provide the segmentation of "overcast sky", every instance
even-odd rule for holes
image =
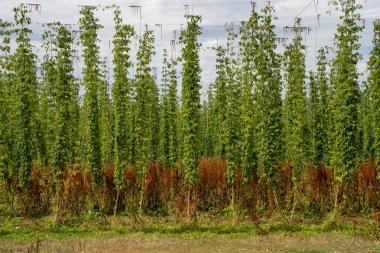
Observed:
[[[225,43],[226,34],[224,26],[226,22],[234,22],[236,30],[240,21],[245,20],[249,17],[251,6],[250,1],[230,0],[195,0],[191,1],[183,0],[114,0],[110,1],[90,0],[36,0],[32,1],[6,0],[0,0],[0,18],[9,21],[13,19],[12,9],[20,3],[36,3],[41,4],[41,13],[35,11],[31,14],[33,35],[32,40],[37,49],[42,45],[41,36],[43,32],[42,23],[58,21],[63,23],[76,24],[73,29],[78,29],[79,9],[78,5],[110,5],[115,4],[121,7],[123,21],[134,25],[138,34],[140,29],[140,17],[128,6],[135,5],[141,6],[142,12],[142,26],[144,30],[146,25],[155,32],[156,42],[156,54],[152,63],[152,67],[157,67],[158,77],[160,84],[160,78],[162,55],[162,50],[166,48],[171,51],[170,40],[174,39],[174,30],[177,30],[177,41],[180,33],[181,25],[185,23],[185,5],[190,5],[189,12],[203,16],[203,33],[199,38],[203,45],[200,52],[202,72],[202,94],[205,94],[208,84],[215,79],[215,58],[214,53],[209,47]],[[307,47],[307,69],[313,69],[315,65],[315,59],[316,49],[325,45],[333,47],[333,35],[339,22],[339,14],[328,5],[328,0],[316,0],[308,6],[311,0],[275,0],[270,2],[274,7],[278,18],[275,22],[277,36],[292,38],[292,34],[283,32],[284,26],[293,24],[294,18],[302,11],[301,17],[303,26],[311,27],[311,32],[305,36],[305,43]],[[361,35],[362,48],[360,50],[364,58],[358,65],[359,70],[364,72],[366,63],[372,46],[372,23],[375,19],[380,18],[380,0],[368,0],[365,4],[363,0],[358,1],[363,4],[363,8],[360,12],[365,20],[365,29]],[[104,27],[99,34],[102,57],[106,57],[111,64],[112,58],[110,42],[113,36],[113,10],[99,11],[95,12]],[[268,2],[259,0],[256,8],[261,8]],[[137,43],[132,43],[133,55],[137,49]],[[80,74],[81,62],[76,69],[76,75]],[[180,49],[178,45],[175,52],[179,55]],[[318,12],[320,16],[320,22],[316,19]],[[283,49],[280,44],[278,49],[280,53]],[[160,27],[155,24],[162,24],[162,35]],[[40,50],[39,55],[44,54]],[[327,14],[330,9],[331,15]]]

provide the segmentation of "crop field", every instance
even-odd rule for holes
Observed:
[[[335,252],[380,252],[380,18],[380,4],[375,0],[294,0],[245,2],[227,1],[135,1],[98,3],[90,0],[72,2],[67,0],[26,2],[0,1],[0,252]]]

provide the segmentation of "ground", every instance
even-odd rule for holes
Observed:
[[[75,252],[88,253],[98,252],[121,253],[148,252],[176,252],[180,253],[195,252],[301,252],[380,252],[380,243],[377,241],[350,237],[312,236],[314,237],[270,235],[264,236],[256,236],[241,238],[220,237],[206,238],[178,238],[168,237],[164,238],[160,237],[148,237],[135,236],[112,238],[105,238],[71,239],[42,241],[39,246],[39,251],[36,251],[36,242],[32,243],[24,243],[18,244],[9,242],[3,244],[0,252],[32,252]],[[4,248],[14,249],[9,251]]]
[[[0,252],[68,252],[72,253],[103,252],[117,253],[138,252],[278,252],[380,252],[380,236],[379,215],[363,216],[345,216],[333,215],[329,217],[297,218],[290,220],[280,216],[273,215],[269,218],[264,218],[254,223],[248,219],[241,219],[234,225],[229,217],[217,217],[206,215],[200,216],[196,225],[179,221],[174,217],[142,217],[142,222],[138,222],[133,218],[120,216],[114,217],[106,217],[96,214],[87,214],[78,219],[74,219],[68,224],[53,224],[53,218],[49,217],[38,219],[23,218],[3,219],[0,226]]]

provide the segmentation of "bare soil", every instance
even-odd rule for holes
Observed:
[[[163,252],[176,252],[180,253],[195,252],[205,252],[209,253],[216,252],[337,252],[380,252],[380,242],[373,240],[367,240],[359,238],[342,236],[317,236],[311,237],[293,236],[267,235],[265,236],[255,236],[243,238],[227,238],[223,237],[209,238],[196,238],[192,239],[134,236],[115,238],[68,239],[62,240],[50,240],[31,243],[18,243],[6,242],[0,243],[0,252],[36,252],[43,253],[47,252],[94,253],[98,252],[107,253]]]

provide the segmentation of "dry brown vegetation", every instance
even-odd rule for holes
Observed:
[[[242,184],[242,173],[239,169],[235,182],[231,187],[226,178],[226,161],[218,158],[205,158],[200,161],[199,168],[199,182],[195,185],[196,209],[201,212],[206,211],[214,214],[228,212],[230,204],[230,188],[234,187],[237,208],[240,214],[247,215],[254,219],[262,215],[269,215],[275,211],[291,212],[293,208],[300,213],[325,214],[332,211],[336,207],[344,214],[375,213],[380,209],[380,183],[378,179],[375,165],[373,161],[358,167],[355,171],[354,181],[350,185],[334,183],[334,170],[323,166],[306,170],[299,184],[295,187],[292,181],[293,166],[281,166],[280,172],[281,176],[279,187],[273,189],[258,174],[248,185]],[[152,163],[145,178],[146,186],[143,192],[143,203],[142,207],[145,214],[166,215],[176,213],[179,219],[184,215],[186,192],[183,171],[176,169],[166,169],[156,163]],[[105,166],[104,171],[105,185],[96,193],[91,187],[91,177],[78,168],[67,170],[63,181],[63,192],[60,205],[62,217],[71,217],[87,210],[89,201],[101,198],[99,209],[104,215],[113,214],[116,197],[116,192],[113,178],[114,166]],[[10,196],[3,201],[9,201],[8,205],[3,206],[3,213],[25,217],[38,217],[51,215],[53,206],[52,197],[54,181],[50,170],[34,166],[30,185],[26,191],[13,192],[14,196]],[[126,170],[125,177],[128,186],[118,199],[118,212],[126,211],[132,214],[136,209],[139,201],[142,179],[137,176],[135,171],[132,167]],[[17,210],[12,210],[15,198],[19,197]],[[294,206],[294,194],[297,194],[297,202]],[[8,181],[9,189],[13,183]],[[273,193],[276,193],[278,204]],[[337,206],[335,206],[335,196],[337,201]]]
[[[191,239],[151,237],[147,238],[139,236],[135,236],[124,238],[110,238],[54,240],[43,241],[38,244],[23,243],[19,244],[11,243],[2,244],[0,252],[38,252],[43,253],[52,252],[93,253],[97,252],[120,253],[151,252],[176,252],[180,253],[191,252],[291,252],[380,252],[380,243],[377,241],[360,239],[351,237],[336,237],[326,236],[306,237],[288,236],[268,235],[243,238],[201,238]],[[10,251],[6,250],[7,246]]]

